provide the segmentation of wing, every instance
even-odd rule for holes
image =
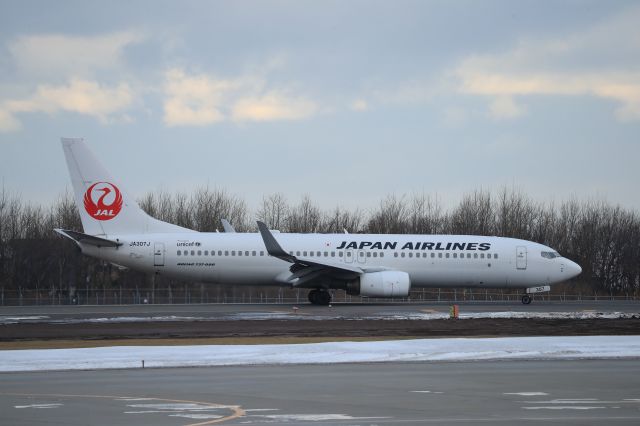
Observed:
[[[266,247],[268,254],[275,257],[292,264],[288,272],[285,272],[276,277],[276,280],[283,283],[287,283],[295,287],[317,287],[324,280],[331,279],[341,281],[347,281],[352,280],[364,273],[385,270],[385,268],[364,268],[357,266],[346,265],[341,263],[326,261],[321,261],[315,258],[299,257],[293,255],[287,252],[282,248],[268,228],[263,222],[258,221],[258,227]]]

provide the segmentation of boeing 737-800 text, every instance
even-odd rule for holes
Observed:
[[[348,294],[382,298],[407,297],[412,287],[453,287],[524,288],[523,303],[531,303],[530,294],[549,290],[551,284],[566,280],[581,273],[581,267],[545,245],[519,239],[481,236],[449,235],[325,234],[298,234],[272,232],[263,222],[258,222],[259,233],[203,233],[160,221],[147,215],[124,188],[121,181],[113,178],[93,155],[82,139],[61,139],[84,231],[55,229],[61,234],[75,241],[84,254],[133,269],[175,278],[233,285],[276,285],[309,289],[310,303],[327,305],[331,300],[331,289],[345,290]],[[229,223],[224,222],[225,230],[234,230]]]

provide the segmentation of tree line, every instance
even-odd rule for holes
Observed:
[[[222,230],[220,219],[225,218],[232,223],[238,232],[256,232],[255,219],[263,220],[270,228],[286,232],[309,233],[453,234],[490,235],[519,238],[538,242],[550,246],[582,266],[583,274],[567,283],[554,288],[603,295],[638,295],[640,288],[640,222],[637,212],[607,202],[570,200],[559,203],[536,202],[519,191],[505,188],[495,192],[478,190],[466,194],[455,207],[445,209],[437,197],[424,194],[408,196],[388,195],[372,210],[335,208],[323,209],[307,195],[292,203],[281,193],[266,195],[255,212],[251,212],[243,199],[225,190],[202,187],[190,193],[151,192],[139,200],[140,206],[151,215],[161,220],[199,231],[212,232]],[[64,303],[81,296],[87,304],[91,298],[113,298],[115,290],[143,295],[160,288],[173,300],[184,300],[188,295],[210,292],[237,294],[238,289],[180,282],[120,269],[110,264],[83,256],[74,244],[54,233],[53,228],[82,230],[80,219],[72,194],[66,193],[50,205],[40,205],[27,202],[3,189],[0,195],[0,304],[8,297],[40,297]],[[260,289],[266,293],[282,290]]]

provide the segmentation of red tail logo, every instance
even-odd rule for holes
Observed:
[[[113,184],[106,182],[97,182],[90,186],[87,190],[84,196],[84,207],[88,214],[95,219],[103,221],[112,219],[118,215],[121,210],[123,202],[123,198],[118,188]]]

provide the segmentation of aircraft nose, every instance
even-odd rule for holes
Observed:
[[[569,261],[567,266],[567,270],[572,278],[578,275],[582,272],[582,268],[576,263],[572,261]]]

